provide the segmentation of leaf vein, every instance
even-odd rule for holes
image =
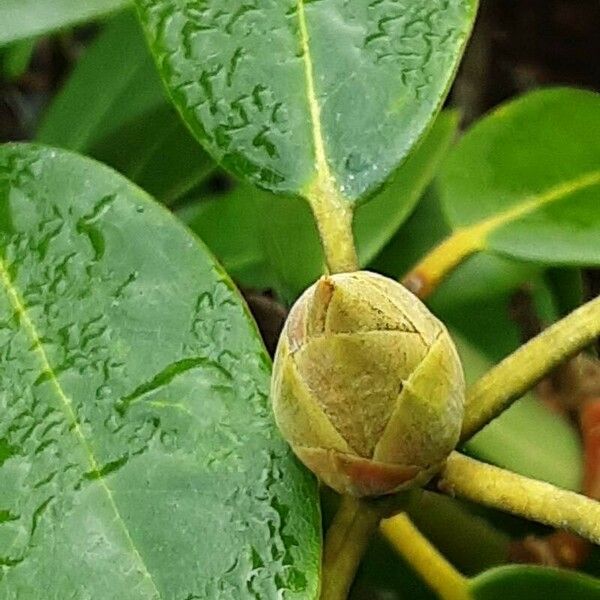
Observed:
[[[18,291],[11,280],[5,262],[0,258],[0,280],[6,291],[10,303],[19,317],[19,321],[32,343],[32,350],[38,354],[43,369],[48,375],[48,380],[53,386],[60,401],[64,414],[71,423],[72,429],[86,452],[91,470],[98,474],[97,480],[106,493],[109,502],[128,542],[135,558],[142,568],[143,575],[151,584],[156,592],[156,597],[160,599],[161,595],[139,551],[135,545],[127,527],[119,511],[111,490],[101,474],[101,468],[94,454],[91,446],[80,427],[72,402],[61,386],[50,363],[41,339]]]

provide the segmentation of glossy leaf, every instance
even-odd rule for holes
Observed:
[[[248,185],[241,185],[225,196],[199,203],[178,213],[207,243],[233,277],[245,285],[257,288],[274,288],[285,301],[291,302],[323,272],[323,257],[316,227],[308,206],[298,198],[280,198]],[[457,114],[449,111],[442,113],[426,137],[395,174],[387,186],[369,203],[359,207],[355,216],[354,230],[361,264],[366,265],[385,244],[413,209],[444,156],[456,132]]]
[[[475,0],[382,1],[362,0],[340,0],[316,1],[296,0],[240,2],[236,0],[210,0],[201,4],[191,0],[137,0],[139,11],[164,80],[182,115],[209,152],[234,173],[272,191],[309,196],[316,185],[333,183],[338,194],[351,203],[378,189],[402,161],[427,129],[447,91],[475,16]]]
[[[138,22],[133,14],[126,13],[114,19],[77,64],[68,82],[53,103],[38,134],[38,139],[45,143],[85,153],[115,168],[163,203],[171,204],[204,180],[216,168],[214,163],[189,132],[166,97]]]
[[[1,598],[86,598],[133,600],[168,598],[317,598],[320,553],[319,513],[315,482],[295,460],[275,430],[267,400],[270,364],[256,329],[238,293],[202,245],[181,224],[139,189],[106,167],[73,154],[39,146],[11,145],[0,148],[0,350],[0,400],[3,416],[0,428],[0,553],[2,565]]]
[[[484,246],[491,250],[518,258],[554,264],[596,265],[600,264],[600,150],[600,95],[582,90],[559,88],[533,92],[501,107],[475,125],[463,138],[450,155],[441,176],[441,189],[444,206],[453,227],[472,227],[484,240]]]
[[[469,441],[465,447],[468,453],[481,459],[524,475],[552,483],[562,488],[576,490],[580,490],[582,473],[581,458],[582,454],[580,441],[576,431],[564,418],[552,412],[531,394],[526,394]],[[467,383],[471,383],[491,367],[491,362],[469,343],[453,332],[465,371]]]
[[[511,599],[544,600],[564,600],[568,599],[587,600],[597,600],[600,596],[600,580],[573,571],[531,566],[505,566],[490,570],[471,580],[469,584],[469,590],[475,600],[502,600]]]
[[[131,0],[1,0],[0,5],[0,45],[44,34],[79,23],[99,18],[124,8]]]

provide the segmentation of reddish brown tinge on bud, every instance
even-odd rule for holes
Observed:
[[[397,282],[369,272],[355,272],[323,277],[304,293],[292,309],[280,340],[275,359],[272,387],[273,408],[280,429],[299,458],[327,484],[341,493],[357,496],[379,496],[424,483],[435,473],[457,442],[463,415],[464,381],[461,366],[452,341],[445,328],[418,299]]]

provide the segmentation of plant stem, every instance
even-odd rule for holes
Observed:
[[[419,297],[426,298],[451,271],[469,256],[485,248],[489,237],[494,231],[535,211],[546,205],[560,200],[566,196],[582,189],[598,184],[600,180],[600,171],[593,171],[584,174],[574,180],[566,181],[539,193],[522,199],[522,201],[500,212],[478,222],[459,229],[422,259],[407,275],[403,281],[404,285]]]
[[[425,299],[432,293],[449,273],[471,255],[483,249],[485,244],[485,232],[473,227],[458,230],[453,234],[434,248],[403,278],[402,283],[419,298]]]
[[[600,297],[581,306],[566,317],[559,321],[525,344],[490,370],[468,389],[467,394],[465,413],[461,435],[461,442],[466,441],[481,429],[559,364],[572,356],[593,342],[600,334]]]
[[[404,512],[389,519],[383,520],[380,525],[380,529],[387,540],[437,594],[443,600],[467,600],[471,598],[468,588],[468,580],[453,567],[420,532]]]
[[[379,511],[375,508],[360,500],[347,496],[343,496],[337,513],[327,533],[325,544],[323,564],[323,579],[321,595],[322,600],[346,600],[357,569],[371,537],[376,529],[380,519]]]
[[[334,273],[355,271],[359,268],[352,227],[353,213],[351,204],[336,193],[331,184],[324,186],[322,182],[319,186],[313,190],[309,197],[309,202],[314,214],[323,247],[328,271]]]
[[[440,490],[447,494],[461,496],[470,500],[558,528],[572,531],[600,545],[600,503],[576,493],[560,489],[550,484],[525,477],[497,467],[480,462],[453,451],[441,472],[437,485]]]

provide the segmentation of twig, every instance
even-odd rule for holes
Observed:
[[[550,327],[521,347],[481,377],[467,392],[465,415],[460,441],[466,441],[497,416],[559,364],[589,345],[600,335],[600,296],[582,306]]]
[[[323,579],[321,595],[322,600],[346,600],[358,566],[367,548],[370,538],[376,530],[381,517],[377,509],[367,503],[348,496],[343,496],[337,513],[327,533],[325,544],[323,564]]]
[[[437,485],[440,490],[447,494],[461,496],[473,501],[555,527],[572,531],[600,545],[600,503],[573,492],[560,489],[550,484],[534,480],[453,452],[441,472]]]

